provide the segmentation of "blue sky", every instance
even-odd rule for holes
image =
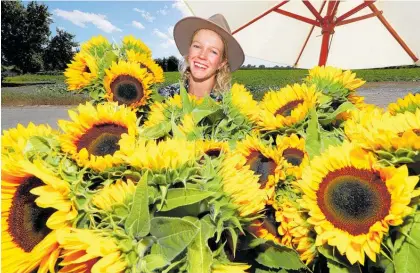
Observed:
[[[173,27],[177,21],[184,17],[192,14],[182,0],[175,0],[171,1],[123,1],[119,2],[115,1],[45,1],[41,3],[46,4],[54,22],[50,26],[52,35],[56,34],[56,28],[60,28],[75,35],[75,39],[78,43],[82,43],[88,40],[93,36],[102,35],[106,37],[111,41],[120,42],[124,36],[131,34],[143,40],[152,50],[153,54],[153,58],[160,58],[172,55],[180,57],[172,36]],[[263,64],[267,66],[271,64],[261,60],[246,57],[245,64],[251,63],[256,65]]]

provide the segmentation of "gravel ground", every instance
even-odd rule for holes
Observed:
[[[2,130],[14,127],[19,123],[21,123],[25,126],[31,121],[37,124],[46,123],[54,128],[58,128],[57,123],[57,119],[68,119],[67,110],[76,106],[23,106],[21,107],[2,107],[1,112],[1,128]],[[362,88],[359,89],[359,94],[365,97],[365,102],[375,104],[381,107],[386,107],[389,103],[394,101],[398,98],[404,97],[408,92],[416,93],[420,93],[420,82],[389,82],[371,83],[373,82],[365,84]]]

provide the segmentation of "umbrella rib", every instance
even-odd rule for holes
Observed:
[[[294,67],[296,67],[302,55],[304,50],[305,50],[306,46],[315,27],[315,25],[312,25],[312,26],[303,45],[301,50],[294,64]],[[324,6],[325,8],[326,0],[324,0],[323,3],[320,8],[319,13],[320,14],[322,13]]]
[[[233,35],[245,28],[262,18],[276,9],[280,7],[289,2],[289,0],[286,0],[280,3],[281,4],[276,5],[260,15],[256,17],[232,32],[232,36]]]
[[[398,34],[397,32],[385,18],[383,14],[379,13],[377,16],[380,21],[390,33],[394,38],[412,59],[415,63],[419,60],[418,58],[411,50],[408,46]],[[374,13],[378,13],[379,11],[376,6],[373,3],[369,5],[369,7]]]

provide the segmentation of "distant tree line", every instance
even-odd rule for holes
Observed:
[[[48,11],[48,7],[44,4],[40,4],[34,1],[27,3],[26,8],[21,1],[1,1],[1,49],[2,73],[5,66],[14,67],[15,71],[23,73],[33,73],[45,70],[64,70],[73,57],[73,48],[77,47],[78,43],[73,40],[75,35],[69,33],[64,30],[57,29],[55,36],[51,37],[50,26],[52,22],[51,15]]]
[[[175,56],[171,56],[167,58],[166,57],[162,58],[159,58],[155,59],[155,62],[159,65],[161,66],[164,71],[165,72],[169,72],[178,71],[179,61]]]
[[[263,69],[277,69],[275,70],[284,69],[294,69],[293,67],[289,66],[282,66],[276,65],[273,67],[267,67],[264,65],[254,65],[249,64],[245,65],[242,65],[240,68],[240,70],[246,70]]]

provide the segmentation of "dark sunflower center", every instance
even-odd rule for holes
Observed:
[[[144,92],[143,87],[140,81],[134,77],[127,75],[119,75],[111,84],[111,89],[114,96],[114,100],[120,103],[129,105],[136,102],[140,101],[144,96]]]
[[[254,151],[250,153],[250,154],[247,158],[247,164],[250,165],[250,169],[260,176],[259,178],[260,188],[264,188],[268,180],[269,175],[275,174],[274,173],[276,167],[276,163],[272,159],[268,158],[263,155],[258,151]]]
[[[270,205],[268,207],[267,205],[264,212],[265,218],[263,223],[263,227],[271,234],[275,236],[277,236],[278,235],[277,230],[275,216],[275,212],[274,208]]]
[[[211,149],[207,151],[206,150],[206,154],[211,157],[219,157],[219,156],[221,152],[221,150],[219,149]]]
[[[293,109],[295,109],[299,104],[303,103],[303,100],[296,100],[289,102],[280,108],[275,112],[275,115],[281,115],[287,117],[285,116],[290,116]]]
[[[378,221],[382,220],[389,212],[391,204],[391,197],[384,181],[382,181],[378,173],[370,170],[362,170],[351,167],[347,167],[328,173],[320,184],[317,194],[317,199],[318,205],[328,221],[330,221],[335,227],[348,232],[354,236],[367,233],[372,225]]]
[[[87,73],[91,73],[91,71],[88,65],[85,65],[83,72]]]
[[[89,129],[79,140],[77,144],[77,152],[84,148],[86,148],[90,154],[97,156],[104,156],[108,154],[113,155],[119,148],[118,142],[120,139],[122,134],[128,132],[127,128],[120,125],[114,124],[99,124],[101,125],[96,125]]]
[[[28,177],[18,187],[13,198],[11,207],[8,219],[9,229],[8,231],[16,244],[22,248],[25,252],[29,252],[48,235],[51,231],[46,225],[47,219],[56,211],[51,208],[43,209],[38,207],[35,203],[36,196],[30,193],[30,190],[44,184],[41,180],[35,177]]]
[[[286,161],[294,166],[299,166],[301,163],[304,157],[304,155],[303,151],[300,150],[295,148],[288,148],[283,151],[283,155],[282,155],[286,160]]]

